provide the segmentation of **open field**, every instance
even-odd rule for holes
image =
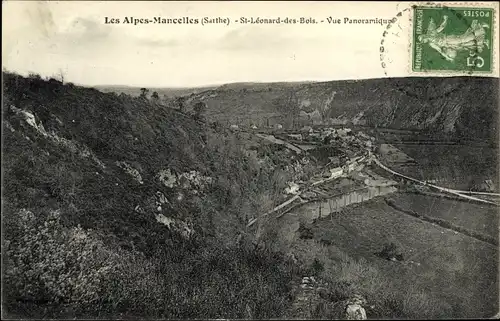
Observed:
[[[355,282],[362,285],[361,290],[371,292],[376,297],[378,293],[398,293],[401,297],[406,293],[420,293],[431,302],[434,308],[418,316],[424,317],[488,317],[497,313],[498,299],[498,275],[497,271],[498,251],[494,246],[423,221],[398,211],[388,206],[383,199],[378,198],[357,206],[350,207],[334,217],[317,220],[312,226],[315,243],[307,242],[296,237],[291,247],[298,251],[298,255],[312,260],[311,253],[320,253],[317,258],[323,261],[325,266],[325,274],[338,281],[346,277],[346,272],[338,267],[338,262],[345,261],[346,254],[374,273],[361,274]],[[383,260],[374,254],[382,249],[383,244],[394,242],[404,256],[404,262]],[[378,279],[383,290],[377,290],[374,284]],[[434,208],[440,211],[446,210],[445,204]],[[462,212],[467,214],[467,209],[463,206]],[[497,221],[491,220],[492,226]],[[326,248],[322,244],[329,244]]]
[[[401,193],[393,198],[398,206],[404,209],[410,209],[420,214],[445,220],[459,226],[492,236],[497,238],[499,232],[498,228],[499,216],[499,212],[497,207],[491,206],[484,204],[476,204],[462,201],[416,194],[405,194]]]
[[[161,97],[165,96],[170,97],[189,95],[193,93],[198,93],[217,88],[219,86],[209,86],[207,87],[183,88],[148,88],[150,92],[157,92]],[[125,86],[109,86],[103,85],[101,86],[95,86],[95,88],[101,91],[106,93],[113,92],[118,94],[122,93],[127,94],[133,96],[139,96],[141,93],[141,87]]]
[[[397,147],[417,162],[419,166],[405,167],[400,167],[401,173],[423,180],[436,180],[442,186],[459,189],[468,189],[472,186],[481,182],[487,179],[492,179],[498,191],[498,149],[488,147],[462,146],[406,145],[398,143]]]

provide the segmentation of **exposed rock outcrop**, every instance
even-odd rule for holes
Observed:
[[[173,185],[177,183],[177,177],[172,173],[170,169],[165,169],[167,170],[161,170],[158,175],[159,180],[167,187],[172,188],[175,186]]]
[[[122,161],[118,161],[114,163],[121,168],[135,180],[139,183],[142,184],[144,183],[141,175],[139,171],[126,162]]]
[[[11,105],[10,108],[14,113],[23,118],[26,123],[38,133],[44,137],[48,139],[54,143],[67,149],[73,153],[77,154],[81,157],[88,158],[92,159],[97,165],[103,169],[105,168],[104,163],[85,145],[81,143],[59,136],[54,132],[47,132],[43,125],[41,121],[37,121],[33,113],[29,111],[21,109]],[[7,122],[10,126],[12,132],[14,128]],[[29,137],[25,136],[27,140],[31,140]]]
[[[192,225],[181,220],[169,218],[164,215],[160,213],[161,214],[156,214],[155,219],[160,223],[164,224],[168,229],[176,232],[183,236],[186,240],[190,238],[194,235],[195,231]]]
[[[345,318],[348,320],[366,320],[367,318],[366,312],[364,308],[362,307],[367,303],[365,299],[359,295],[355,295],[354,297],[348,300],[347,301],[345,305]]]

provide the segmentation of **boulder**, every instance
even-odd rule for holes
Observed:
[[[165,170],[161,170],[158,175],[160,181],[166,186],[170,188],[173,188],[174,184],[178,183],[177,182],[177,178],[175,174],[171,172],[170,168]]]
[[[288,182],[288,186],[285,190],[286,195],[287,194],[291,194],[295,195],[298,194],[300,187],[299,185],[294,182]]]
[[[365,309],[362,307],[367,303],[365,299],[359,295],[354,295],[351,299],[347,300],[345,307],[345,319],[350,320],[366,320],[367,318]]]

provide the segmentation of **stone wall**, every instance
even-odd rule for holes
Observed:
[[[386,195],[398,190],[393,186],[378,186],[376,187],[368,187],[350,192],[325,200],[315,202],[305,205],[303,210],[299,210],[301,214],[307,217],[307,221],[311,222],[315,219],[328,216],[332,213],[339,211],[345,207],[350,205],[367,201],[377,196]]]

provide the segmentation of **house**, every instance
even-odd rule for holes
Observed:
[[[347,168],[348,172],[351,172],[355,170],[358,164],[356,163],[358,162],[354,162],[349,164],[348,164]]]
[[[367,140],[369,140],[372,138],[366,134],[362,132],[358,132],[357,135],[357,136]]]
[[[290,134],[287,136],[293,139],[299,140],[303,140],[303,138],[301,134]]]
[[[310,133],[309,137],[310,137],[314,138],[318,140],[321,139],[321,134],[319,133]]]
[[[313,128],[310,126],[303,126],[305,127],[301,128],[301,132],[307,133],[311,133],[313,132]]]
[[[349,128],[340,128],[342,129],[337,129],[337,134],[340,136],[346,136],[352,132],[353,131]]]
[[[238,125],[234,125],[234,124],[230,126],[230,129],[233,130],[239,130],[239,126]]]
[[[334,178],[341,177],[343,174],[343,169],[340,167],[335,167],[337,168],[330,169],[331,177]]]
[[[285,190],[286,195],[287,194],[291,194],[295,195],[298,194],[300,187],[299,185],[294,182],[288,182],[288,186]]]
[[[329,163],[335,165],[339,165],[340,163],[340,158],[337,156],[333,156],[335,157],[328,157],[329,161]]]

